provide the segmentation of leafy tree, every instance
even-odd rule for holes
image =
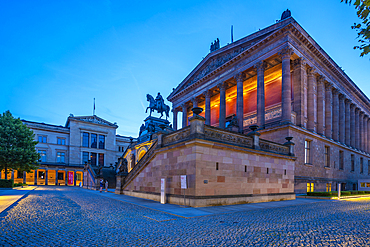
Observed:
[[[360,45],[354,47],[354,49],[358,49],[362,51],[360,55],[361,57],[369,53],[370,51],[370,18],[369,14],[370,12],[370,0],[354,0],[356,1],[352,4],[356,7],[358,17],[361,19],[362,23],[356,23],[355,22],[351,29],[355,29],[357,32]],[[351,4],[353,0],[341,0],[341,2],[345,2],[347,4]]]
[[[0,115],[0,171],[5,169],[5,177],[7,180],[7,173],[8,169],[13,169],[22,172],[24,171],[29,172],[32,170],[37,168],[36,166],[40,156],[36,151],[35,146],[38,142],[34,140],[34,135],[33,131],[28,128],[19,118],[17,119],[13,117],[9,110]]]

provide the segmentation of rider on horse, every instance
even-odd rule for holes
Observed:
[[[157,109],[160,110],[164,109],[164,100],[160,93],[158,91],[158,94],[155,100],[156,102]]]

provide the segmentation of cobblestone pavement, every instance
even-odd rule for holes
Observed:
[[[326,201],[296,206],[256,210],[191,218],[183,218],[105,197],[92,193],[86,193],[84,189],[69,187],[39,187],[26,197],[7,210],[0,214],[0,246],[370,246],[370,199],[362,199],[347,201]]]

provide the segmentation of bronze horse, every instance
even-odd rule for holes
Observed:
[[[167,113],[166,114],[166,121],[169,116],[170,107],[167,105],[163,103],[161,108],[159,109],[158,109],[156,100],[149,94],[147,94],[147,101],[149,102],[149,106],[147,107],[146,112],[147,114],[147,110],[150,109],[150,115],[151,117],[151,113],[155,110],[159,113],[161,114],[160,119],[163,115],[163,112]]]

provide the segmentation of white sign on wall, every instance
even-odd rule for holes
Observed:
[[[181,175],[181,189],[187,189],[187,183],[186,178],[187,180],[186,175]]]
[[[165,204],[165,180],[163,177],[161,180],[161,204]]]

